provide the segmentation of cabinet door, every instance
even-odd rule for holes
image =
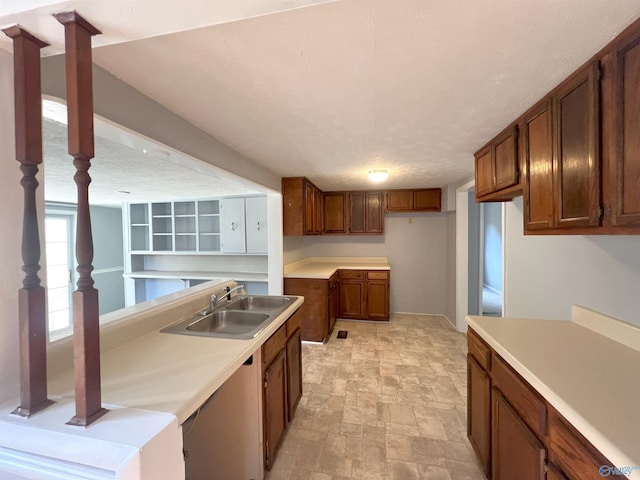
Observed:
[[[322,234],[323,228],[323,196],[322,192],[318,189],[314,187],[314,200],[313,217],[314,226],[313,233],[318,235]]]
[[[551,228],[553,224],[553,200],[554,196],[553,183],[553,154],[551,105],[549,101],[544,101],[525,118],[521,129],[524,136],[524,168],[525,174],[523,203],[524,207],[524,223],[525,231]]]
[[[324,213],[324,219],[323,223],[324,233],[334,234],[347,233],[346,216],[346,200],[347,194],[343,192],[338,192],[336,193],[326,193],[323,195]]]
[[[366,232],[366,205],[365,192],[349,192],[349,233],[354,234],[362,234]]]
[[[302,396],[302,366],[301,343],[301,331],[298,327],[290,337],[286,345],[287,381],[287,410],[288,420],[290,423],[293,419],[295,411]]]
[[[512,126],[497,137],[492,143],[493,170],[494,190],[499,190],[517,185],[519,178],[519,174],[517,148],[517,126]]]
[[[599,141],[599,68],[596,61],[564,85],[554,97],[555,111],[555,134],[556,140],[555,173],[554,177],[556,206],[556,222],[558,227],[596,226],[600,224],[600,164]]]
[[[476,199],[493,192],[493,174],[492,167],[491,148],[487,147],[476,154],[475,161],[475,179]]]
[[[470,353],[467,357],[467,388],[468,392],[467,405],[467,432],[470,443],[476,452],[480,460],[485,476],[489,479],[491,468],[491,405],[490,401],[491,389],[491,383],[490,378]]]
[[[285,352],[281,351],[264,373],[264,392],[263,397],[264,419],[265,461],[265,466],[268,471],[271,467],[277,450],[287,425],[286,373],[285,362]]]
[[[493,387],[492,396],[492,413],[493,417],[492,440],[492,471],[494,480],[544,480],[545,476],[544,470],[546,457],[546,450],[544,446],[534,435],[520,418],[499,391]]]
[[[365,233],[383,234],[383,204],[382,193],[378,192],[366,192],[365,197]]]
[[[441,212],[441,188],[434,188],[432,189],[422,189],[413,191],[413,209],[416,211],[422,211]]]
[[[366,318],[364,309],[365,305],[364,298],[365,293],[364,288],[365,281],[359,280],[347,280],[341,279],[339,283],[339,318],[350,318],[361,319]]]
[[[268,245],[268,232],[267,209],[267,197],[245,197],[246,221],[246,249],[247,253],[267,253]]]
[[[245,234],[245,198],[229,198],[220,200],[221,222],[222,222],[221,231],[221,251],[228,253],[246,253]]]
[[[400,212],[407,211],[411,211],[413,208],[413,198],[411,190],[397,190],[393,191],[388,191],[386,194],[386,209],[391,212],[395,211]]]
[[[304,219],[304,223],[305,227],[304,232],[306,235],[310,235],[314,234],[314,230],[316,222],[315,217],[315,202],[314,204],[315,197],[314,193],[315,189],[312,184],[305,182],[305,190],[304,213],[305,211]]]
[[[609,163],[609,189],[612,193],[611,222],[613,226],[640,226],[640,127],[640,87],[640,34],[635,36],[618,46],[615,51],[615,64],[613,68],[613,88],[614,92],[613,105],[614,119],[612,145]]]

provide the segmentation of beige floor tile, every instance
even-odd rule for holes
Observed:
[[[440,316],[393,314],[389,323],[339,321],[335,329],[350,331],[347,339],[337,339],[335,331],[325,345],[303,344],[303,397],[293,422],[288,431],[268,480],[341,480],[345,479],[382,480],[402,479],[455,480],[483,479],[482,474],[466,436],[466,337],[453,329],[446,319]]]

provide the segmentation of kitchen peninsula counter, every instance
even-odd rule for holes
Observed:
[[[116,334],[109,331],[109,325],[103,326],[101,359],[102,399],[103,403],[131,408],[136,408],[174,414],[181,424],[222,385],[304,302],[300,296],[253,339],[229,339],[167,333],[160,333],[160,329],[191,316],[200,309],[205,307],[211,294],[227,285],[234,286],[235,282],[227,280],[219,283],[210,282],[193,288],[197,293],[185,296],[179,292],[171,295],[164,308],[139,312],[121,320],[123,332],[116,333],[118,338],[113,340],[113,348],[109,348],[109,337]],[[62,397],[73,397],[73,369],[67,369],[49,376],[49,391],[52,395]],[[139,336],[140,323],[146,323],[148,331]],[[154,301],[159,308],[163,305],[162,301]],[[136,306],[126,309],[136,311]]]
[[[544,398],[560,414],[616,467],[640,466],[640,348],[640,328],[578,306],[573,306],[572,321],[563,321],[467,316],[468,326]]]

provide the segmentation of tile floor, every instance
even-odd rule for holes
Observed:
[[[298,480],[381,479],[480,480],[484,478],[466,437],[466,336],[457,332],[443,316],[393,314],[389,323],[338,321],[330,339],[325,345],[303,344],[303,370],[304,394],[268,479],[273,480]],[[337,330],[348,330],[348,339],[336,339]]]

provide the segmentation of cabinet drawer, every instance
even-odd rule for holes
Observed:
[[[550,460],[561,468],[569,477],[584,480],[595,480],[603,477],[599,472],[600,466],[613,466],[606,458],[555,410],[551,407],[549,426],[549,442]],[[626,479],[623,475],[611,474],[606,477],[614,479]]]
[[[485,344],[473,330],[468,329],[467,333],[468,345],[468,353],[473,356],[483,369],[489,373],[491,370],[491,350],[489,346]]]
[[[297,311],[288,319],[285,325],[287,330],[286,335],[287,338],[291,337],[294,332],[300,327],[302,320],[301,316]]]
[[[287,327],[284,323],[262,346],[262,362],[263,366],[268,366],[271,362],[285,347],[287,336]]]
[[[339,274],[340,279],[364,279],[365,277],[365,272],[360,270],[341,270],[340,269]]]
[[[492,376],[494,384],[509,402],[532,431],[541,437],[545,436],[547,432],[547,410],[545,401],[501,358],[498,355],[494,355],[492,365]]]
[[[367,278],[371,280],[387,280],[389,277],[389,272],[387,271],[371,271],[367,272]]]

